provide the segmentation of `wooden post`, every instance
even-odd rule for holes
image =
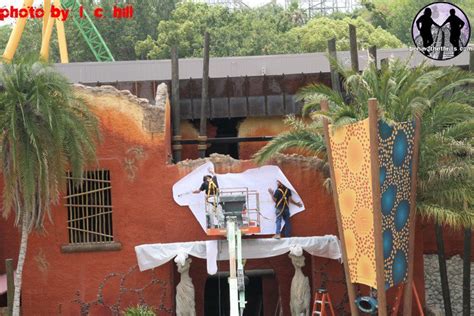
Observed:
[[[350,45],[351,65],[354,72],[358,72],[359,70],[358,52],[357,41],[356,28],[353,24],[349,24],[349,31]]]
[[[7,315],[11,316],[13,311],[14,293],[14,277],[13,260],[11,259],[6,259],[5,262],[7,278]]]
[[[378,311],[378,316],[386,316],[387,312],[384,267],[384,262],[382,236],[382,220],[379,177],[379,170],[378,137],[378,123],[377,100],[373,98],[368,99],[369,117],[370,150],[371,171],[372,193],[373,204],[374,226],[375,255],[376,261],[376,281],[377,289]]]
[[[341,93],[341,89],[340,85],[339,74],[337,71],[330,63],[330,69],[331,77],[332,89],[339,93]],[[336,41],[335,37],[334,39],[329,40],[328,43],[328,50],[329,54],[333,59],[337,60]]]
[[[474,46],[470,46],[471,49],[473,49],[469,51],[469,57],[470,55],[469,64],[469,68],[471,72],[474,72]]]
[[[470,288],[471,282],[470,270],[471,256],[472,232],[470,228],[464,228],[464,246],[463,271],[463,275],[468,277],[463,277],[463,316],[470,315],[471,307],[470,296],[471,298],[471,292]],[[474,47],[471,45],[472,50],[469,51],[469,68],[471,72],[474,72]],[[467,207],[467,205],[464,206]]]
[[[416,217],[416,203],[417,181],[417,174],[419,159],[419,148],[421,125],[421,121],[419,117],[415,117],[415,133],[414,137],[412,163],[411,195],[410,197],[409,236],[408,263],[408,267],[406,284],[404,288],[404,304],[403,311],[404,315],[411,316],[412,312],[413,277],[414,262]]]
[[[471,306],[470,298],[471,290],[470,292],[471,280],[470,270],[471,264],[471,253],[472,237],[472,233],[471,228],[464,228],[464,243],[463,274],[464,276],[463,281],[463,316],[470,316]]]
[[[341,215],[339,206],[337,189],[334,168],[333,161],[332,152],[330,144],[329,129],[329,124],[327,119],[323,119],[323,126],[326,145],[327,155],[330,168],[330,172],[332,192],[333,199],[336,210],[337,224],[342,247],[342,258],[344,267],[347,290],[348,290],[349,302],[351,313],[351,315],[359,316],[359,312],[357,307],[355,303],[356,295],[354,286],[351,281],[349,267],[347,257],[347,251],[345,247],[345,241],[343,228]],[[329,111],[328,102],[327,100],[322,100],[320,104],[323,112]]]
[[[374,44],[374,46],[369,47],[369,55],[373,60],[376,66],[377,66],[377,48]]]
[[[453,316],[452,309],[450,290],[447,275],[446,258],[446,254],[443,239],[444,241],[443,234],[443,225],[439,223],[435,223],[435,234],[438,253],[438,261],[440,272],[440,280],[442,285],[445,284],[448,286],[442,286],[442,294],[444,306],[445,315],[449,316]]]
[[[172,117],[173,143],[172,147],[173,151],[174,163],[181,161],[181,155],[182,145],[178,142],[181,140],[180,127],[180,114],[179,81],[179,66],[178,49],[176,44],[171,47],[171,56],[172,88]]]
[[[207,138],[207,134],[206,125],[207,121],[206,112],[208,104],[208,95],[209,73],[209,34],[206,30],[204,37],[203,65],[202,89],[201,100],[201,105],[200,128],[200,134],[199,139],[201,142],[198,146],[199,156],[204,159],[207,147],[206,142]]]

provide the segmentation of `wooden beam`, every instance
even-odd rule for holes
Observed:
[[[330,63],[330,69],[331,77],[332,89],[340,93],[341,93],[341,89],[340,85],[339,74],[337,71]],[[328,41],[328,50],[329,54],[333,59],[337,60],[336,39],[334,38]]]
[[[177,143],[172,145],[174,162],[176,163],[181,161],[181,155],[182,145],[178,143],[181,138],[180,127],[180,105],[179,90],[180,92],[179,83],[179,58],[177,45],[173,45],[171,48],[171,56],[172,92],[172,120],[173,140],[178,141]]]
[[[359,70],[358,52],[357,41],[356,27],[352,24],[349,24],[349,33],[350,45],[351,65],[354,72],[358,72]]]
[[[369,55],[373,60],[376,66],[377,66],[377,48],[374,44],[374,46],[369,47]]]
[[[463,316],[470,315],[471,313],[471,304],[470,300],[471,292],[470,288],[471,284],[470,268],[471,256],[472,234],[472,230],[469,228],[464,228],[464,247],[463,270],[463,275],[468,277],[463,278]],[[471,72],[474,72],[474,50],[469,50],[469,68]]]
[[[384,263],[382,233],[382,220],[379,178],[379,171],[378,136],[378,121],[377,100],[373,98],[368,99],[369,117],[370,150],[371,171],[372,193],[373,206],[374,232],[376,266],[377,301],[378,299],[378,316],[387,316],[387,310],[385,284]]]
[[[7,280],[7,315],[11,316],[13,311],[14,293],[14,275],[13,260],[11,259],[6,259],[5,261]]]
[[[329,124],[327,119],[323,119],[323,127],[329,166],[330,166],[330,171],[332,194],[336,212],[337,224],[339,233],[339,237],[341,241],[342,253],[342,258],[344,267],[347,290],[348,290],[349,302],[350,309],[353,316],[358,316],[359,312],[357,307],[355,303],[356,295],[354,286],[351,281],[350,274],[349,266],[347,258],[347,250],[346,250],[344,234],[340,209],[338,201],[338,196],[335,175],[333,161],[332,152],[330,144],[329,129]],[[320,103],[322,112],[326,112],[329,111],[328,102],[327,100],[322,100]]]
[[[206,138],[205,142],[210,144],[217,143],[222,143],[227,144],[234,143],[251,142],[255,142],[270,141],[275,138],[273,137],[275,136],[257,136],[253,137],[224,137],[210,138]],[[201,140],[199,139],[181,139],[180,143],[184,145],[191,144],[197,144],[201,142]]]
[[[411,190],[410,201],[409,232],[408,266],[406,285],[404,289],[404,303],[403,311],[404,315],[411,316],[412,314],[412,305],[413,283],[414,257],[415,246],[416,216],[416,204],[417,182],[417,173],[419,161],[419,149],[421,125],[421,121],[419,117],[415,117],[415,133],[414,137],[412,161],[412,169]]]
[[[206,125],[207,121],[206,113],[208,102],[208,95],[209,73],[209,33],[206,31],[204,34],[203,66],[202,88],[201,101],[201,105],[200,128],[200,136],[203,141],[207,136],[207,129]],[[198,147],[199,154],[201,158],[204,158],[207,147],[205,143],[201,143]]]

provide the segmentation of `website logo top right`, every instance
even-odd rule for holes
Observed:
[[[427,57],[434,60],[448,60],[457,56],[465,50],[467,50],[471,34],[471,27],[467,16],[460,8],[453,4],[445,2],[436,2],[428,5],[421,9],[415,17],[412,24],[412,37],[416,49]]]

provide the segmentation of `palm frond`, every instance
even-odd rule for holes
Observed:
[[[279,135],[258,151],[253,158],[257,163],[261,164],[270,160],[278,154],[282,153],[286,150],[291,149],[297,149],[310,152],[314,155],[320,155],[325,157],[325,151],[326,149],[323,137],[319,134],[312,133],[303,129],[299,129],[297,130],[292,130]]]
[[[99,140],[98,121],[88,110],[83,101],[76,97],[67,79],[55,71],[52,66],[27,57],[9,64],[4,64],[0,70],[0,82],[4,88],[0,93],[0,125],[3,131],[0,141],[2,145],[1,150],[2,170],[5,187],[3,194],[3,215],[7,216],[14,209],[16,216],[16,223],[20,222],[21,217],[28,213],[29,229],[41,229],[45,216],[50,217],[50,204],[58,201],[59,190],[63,187],[65,171],[70,167],[76,174],[81,173],[85,164],[94,160],[96,144]]]

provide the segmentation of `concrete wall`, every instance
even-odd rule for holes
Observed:
[[[428,308],[439,315],[444,315],[444,303],[442,297],[438,259],[437,255],[424,255],[424,270],[426,294],[426,304]],[[458,254],[447,260],[447,265],[448,281],[450,290],[452,309],[454,315],[462,315],[462,304],[463,276],[463,259]],[[471,302],[474,301],[474,282],[471,282],[470,286],[471,290]],[[471,263],[471,275],[474,275],[474,263]]]

